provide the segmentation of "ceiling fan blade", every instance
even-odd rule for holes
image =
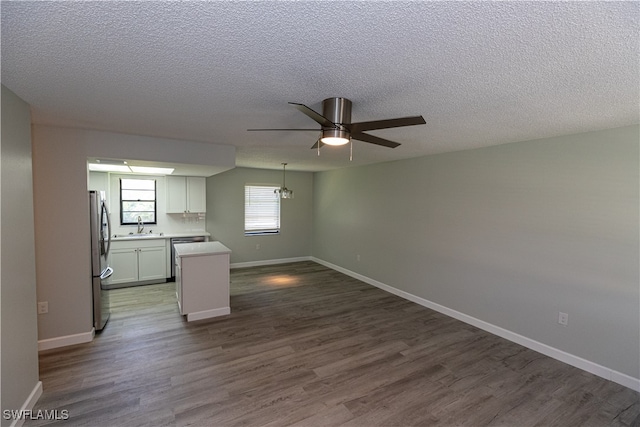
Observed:
[[[363,122],[353,123],[349,126],[351,132],[360,132],[381,129],[409,126],[426,124],[426,122],[422,116],[413,116],[409,117]]]
[[[363,133],[352,133],[350,138],[354,139],[374,144],[391,148],[395,148],[401,144],[375,136]]]
[[[270,128],[268,129],[247,129],[247,131],[313,131],[318,132],[322,129],[276,129]]]
[[[317,149],[318,147],[318,145],[320,145],[320,149],[321,148],[327,144],[322,143],[318,138],[318,141],[310,148],[313,149]]]
[[[335,128],[338,126],[326,118],[305,105],[297,103],[289,102],[290,105],[292,105],[304,114],[311,118],[322,126]]]

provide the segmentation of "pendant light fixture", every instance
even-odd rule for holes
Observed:
[[[286,168],[287,163],[282,163],[283,167],[283,182],[282,186],[278,189],[274,190],[274,194],[275,194],[283,199],[292,199],[294,198],[294,194],[293,190],[290,190],[286,188],[285,180]]]

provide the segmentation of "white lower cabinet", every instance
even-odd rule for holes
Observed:
[[[167,262],[166,257],[166,244],[164,238],[144,241],[130,241],[112,242],[110,253],[110,265],[114,271],[110,279],[109,286],[112,287],[119,284],[140,282],[149,283],[158,283],[166,281]]]
[[[138,248],[138,281],[159,280],[164,281],[166,278],[166,246],[162,246],[147,248]]]
[[[112,243],[112,247],[110,251],[110,260],[109,264],[114,270],[108,284],[113,285],[138,281],[138,265],[137,248],[124,248],[118,249],[114,248],[115,243]]]

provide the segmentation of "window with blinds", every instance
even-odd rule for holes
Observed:
[[[280,227],[280,198],[273,192],[280,187],[272,186],[245,185],[245,235],[271,234],[275,234],[279,233]]]

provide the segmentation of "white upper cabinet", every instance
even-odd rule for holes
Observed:
[[[206,178],[202,177],[192,177],[166,176],[167,202],[167,213],[202,213],[206,212]]]
[[[206,178],[202,177],[188,177],[186,182],[187,194],[187,212],[193,212],[202,213],[206,212]]]

